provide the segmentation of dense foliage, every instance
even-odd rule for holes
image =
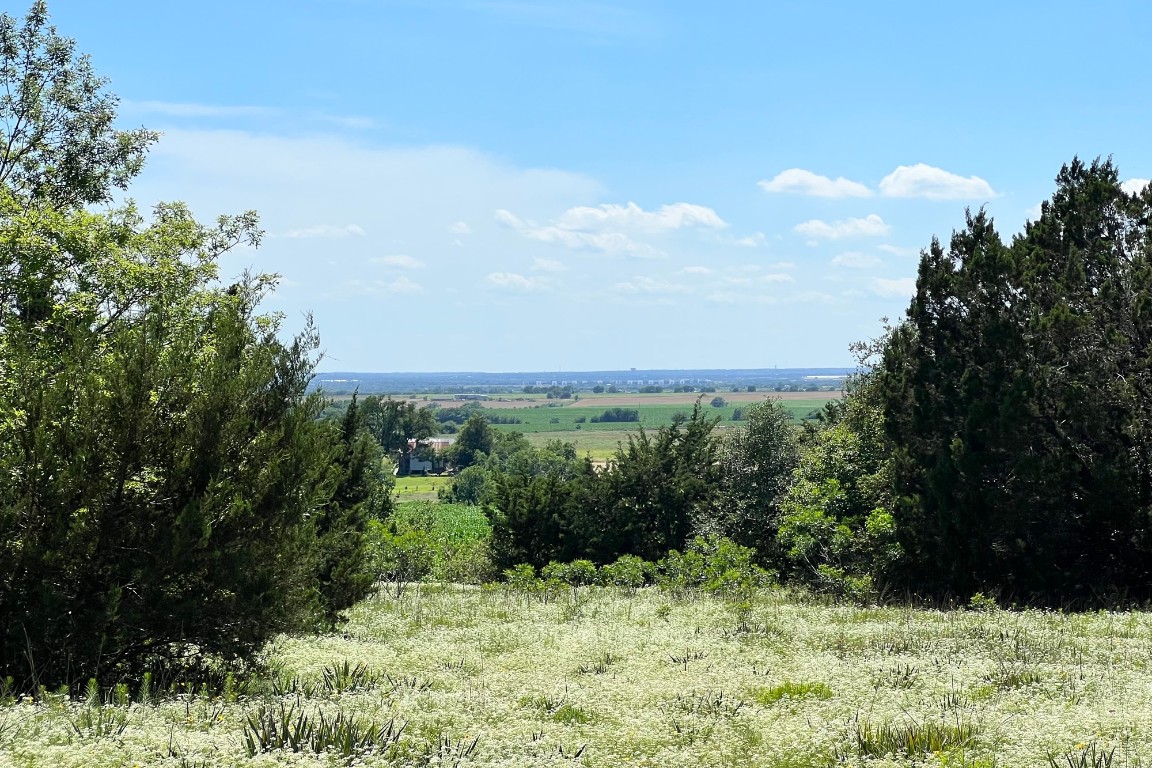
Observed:
[[[971,215],[946,248],[936,241],[922,255],[915,299],[884,351],[879,385],[887,434],[895,448],[896,516],[900,538],[908,552],[908,582],[963,594],[978,590],[1063,599],[1118,593],[1146,596],[1152,588],[1152,441],[1152,189],[1127,195],[1112,163],[1074,161],[1059,173],[1056,192],[1022,234],[1006,246],[983,211]]]
[[[79,204],[105,200],[137,170],[150,133],[119,133],[110,128],[115,102],[68,42],[46,26],[43,3],[36,3],[23,25],[0,15],[0,52],[8,96],[0,106],[7,123],[0,158],[0,564],[0,677],[11,674],[22,688],[139,676],[145,669],[247,657],[277,632],[333,622],[372,585],[363,528],[387,501],[378,449],[363,432],[355,404],[341,423],[319,422],[320,398],[307,394],[318,339],[310,325],[294,337],[285,337],[278,317],[257,312],[273,278],[247,275],[225,288],[217,280],[217,258],[236,244],[256,245],[260,235],[254,214],[222,218],[211,228],[196,222],[181,204],[158,205],[149,221],[130,206],[104,213],[85,212]]]

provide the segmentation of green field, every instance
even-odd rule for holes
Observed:
[[[451,482],[451,476],[432,476],[410,475],[395,478],[394,496],[400,502],[435,500],[439,488]]]
[[[494,429],[523,432],[531,444],[538,447],[556,439],[575,443],[580,454],[587,454],[598,460],[607,459],[614,453],[619,443],[626,442],[628,435],[641,426],[652,431],[670,423],[677,414],[689,415],[693,407],[691,403],[666,404],[653,402],[659,395],[637,396],[635,403],[609,406],[592,405],[586,400],[581,400],[579,405],[564,405],[521,408],[487,408],[481,411],[484,415],[505,419],[521,419],[519,424],[492,424]],[[710,407],[707,399],[703,402],[705,415],[721,418],[717,428],[721,432],[741,426],[744,422],[731,420],[737,407],[746,412],[753,402],[731,403],[721,408]],[[798,421],[821,407],[831,398],[814,394],[812,398],[785,400],[781,403]],[[640,422],[590,422],[592,416],[599,416],[609,407],[632,408],[639,412]],[[619,404],[620,396],[615,396],[611,402]]]
[[[584,766],[588,768],[833,768],[838,766],[963,768],[1146,767],[1152,763],[1152,678],[1148,658],[1152,621],[1147,613],[1065,614],[1041,611],[949,611],[831,605],[800,594],[769,588],[742,604],[700,594],[677,598],[654,587],[631,593],[613,588],[565,589],[546,599],[508,588],[429,584],[409,587],[399,599],[384,593],[357,606],[344,630],[330,635],[281,637],[265,650],[276,678],[221,692],[140,695],[134,688],[112,697],[71,698],[46,692],[36,698],[0,699],[0,765],[21,767],[246,766]],[[378,742],[343,757],[344,743],[319,726],[351,720],[363,736],[374,724]]]

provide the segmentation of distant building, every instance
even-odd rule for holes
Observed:
[[[416,474],[440,473],[446,469],[446,462],[444,458],[444,452],[452,443],[452,439],[440,438],[433,438],[420,441],[409,440],[406,452],[400,457],[394,470],[395,476],[402,476]]]

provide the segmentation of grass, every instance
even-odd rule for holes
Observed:
[[[921,766],[1019,767],[1152,765],[1152,616],[1146,613],[1065,614],[1039,611],[945,611],[837,605],[782,590],[763,590],[751,601],[750,632],[737,629],[741,618],[731,602],[696,594],[677,601],[651,588],[630,593],[597,587],[544,600],[504,588],[427,584],[407,589],[399,599],[380,595],[354,607],[349,624],[333,635],[281,637],[265,653],[291,687],[251,682],[240,695],[164,694],[114,696],[12,698],[0,705],[0,766],[271,766],[398,765],[635,767],[682,766],[748,766],[755,768],[862,766],[881,768]]]
[[[395,478],[394,496],[398,502],[428,501],[437,499],[437,493],[440,488],[450,483],[452,479],[450,476],[432,476],[410,475]]]

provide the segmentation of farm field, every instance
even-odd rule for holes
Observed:
[[[344,632],[320,637],[282,637],[266,650],[279,682],[256,683],[217,695],[125,696],[106,704],[51,695],[0,704],[0,766],[273,766],[395,765],[653,767],[968,766],[972,767],[1147,766],[1152,762],[1152,619],[1145,613],[1066,614],[1036,611],[946,611],[833,605],[779,589],[763,590],[747,604],[699,594],[677,599],[652,587],[632,593],[614,588],[564,589],[545,599],[512,588],[425,584],[379,595],[357,606]],[[286,711],[288,732],[299,725],[298,717],[350,718],[362,728],[392,724],[393,745],[347,760],[334,748],[318,756],[307,743],[261,749]]]
[[[393,494],[399,502],[435,500],[439,488],[450,483],[452,478],[448,475],[436,476],[407,475],[395,478],[395,485]]]
[[[591,408],[583,398],[575,404],[562,406],[525,408],[502,408],[491,412],[493,416],[502,419],[520,419],[520,424],[492,424],[494,429],[523,432],[532,445],[539,446],[556,439],[575,443],[580,455],[589,454],[593,459],[604,460],[613,455],[618,444],[627,441],[627,436],[641,426],[650,432],[670,423],[676,414],[689,415],[696,398],[681,402],[654,401],[659,395],[632,396],[630,403],[615,396],[608,405],[602,402]],[[710,407],[707,399],[703,401],[705,414],[721,418],[717,428],[719,432],[741,426],[743,422],[731,420],[736,408],[747,409],[751,404],[766,400],[762,393],[755,400],[731,403],[721,408]],[[830,397],[814,397],[810,393],[809,397],[781,400],[784,405],[798,421],[822,407]],[[637,409],[641,422],[608,422],[592,423],[591,418],[610,408]]]

